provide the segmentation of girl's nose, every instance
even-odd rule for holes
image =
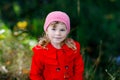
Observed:
[[[56,31],[55,33],[56,35],[60,35],[60,31]]]

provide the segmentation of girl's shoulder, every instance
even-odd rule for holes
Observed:
[[[69,39],[66,39],[66,43],[68,47],[74,50],[75,50],[79,49],[80,45],[81,44],[77,41],[71,38],[67,38]]]
[[[32,49],[33,50],[38,50],[43,48],[39,45],[35,45]]]
[[[70,39],[72,43],[76,46],[76,48],[80,47],[80,43],[77,41],[73,39]]]
[[[76,46],[76,47],[80,47],[80,43],[78,41],[74,40],[74,42]]]
[[[42,51],[43,50],[42,46],[38,45],[35,45],[32,49],[32,50],[34,53],[38,53]]]

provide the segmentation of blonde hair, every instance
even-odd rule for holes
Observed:
[[[42,48],[46,48],[47,44],[51,42],[50,41],[45,32],[42,37],[39,38],[39,39],[38,46],[39,44]],[[66,38],[61,44],[61,45],[65,44],[70,48],[74,50],[76,50],[77,49],[75,44],[74,40],[70,38]],[[56,21],[53,22],[49,25],[53,25],[54,28],[56,24],[61,23],[62,22]],[[63,24],[64,24],[64,23],[63,22]]]

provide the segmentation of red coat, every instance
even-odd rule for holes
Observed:
[[[60,49],[57,49],[55,48],[50,44],[47,45],[46,49],[43,49],[43,48],[39,46],[35,46],[33,49],[34,54],[32,58],[32,61],[30,73],[30,80],[83,80],[84,65],[82,57],[80,54],[80,46],[78,42],[75,42],[77,47],[77,50],[73,50],[68,47],[67,45],[62,45],[64,46]]]

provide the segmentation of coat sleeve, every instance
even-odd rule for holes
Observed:
[[[84,79],[83,73],[84,75],[84,64],[82,56],[80,53],[80,45],[77,41],[76,45],[77,47],[77,51],[75,59],[74,73],[75,76],[73,77],[75,77],[74,80],[84,80],[83,77]]]
[[[40,55],[40,51],[41,53],[40,48],[41,47],[35,46],[33,49],[34,55],[33,53],[32,60],[30,71],[30,75],[28,76],[30,76],[30,80],[44,80],[43,75],[43,71],[44,67],[42,61],[41,62],[42,57]]]

